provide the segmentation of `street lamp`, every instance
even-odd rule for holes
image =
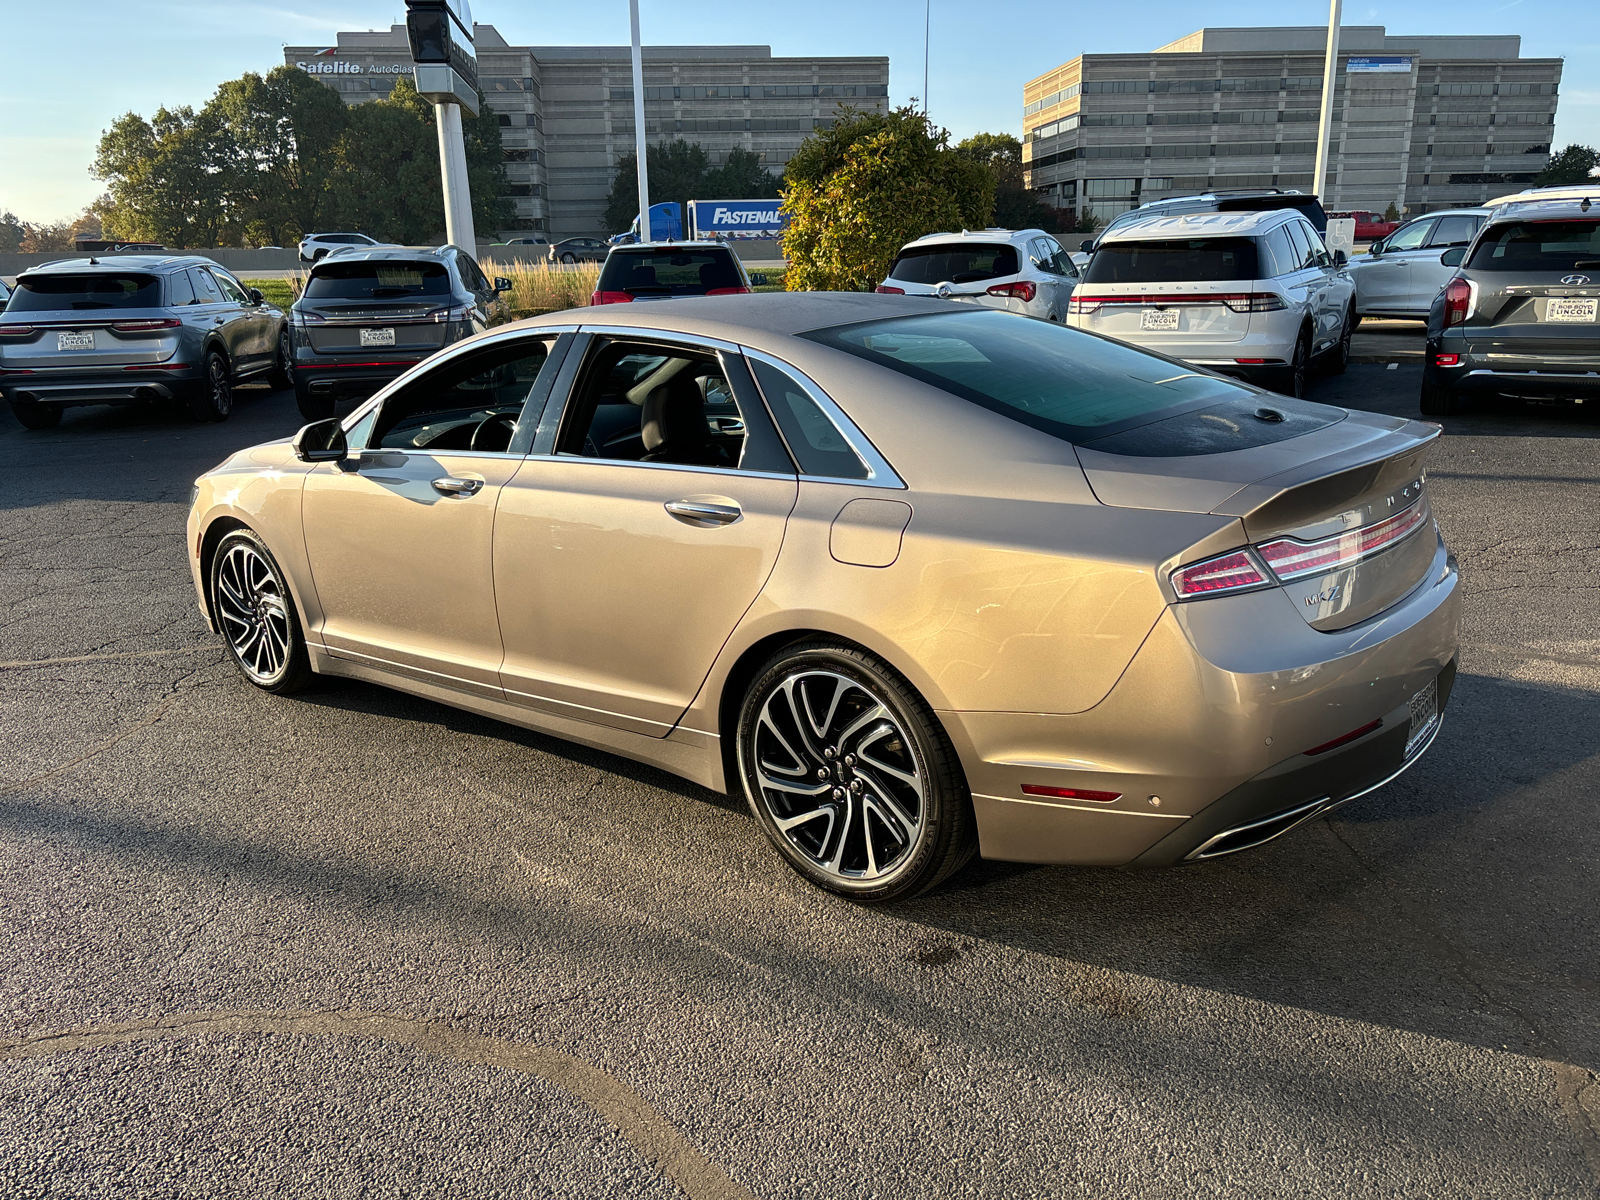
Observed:
[[[476,248],[460,109],[465,108],[471,115],[478,115],[478,72],[474,44],[473,23],[468,0],[407,0],[407,32],[413,58],[417,91],[435,104],[445,208],[447,240],[475,255]]]

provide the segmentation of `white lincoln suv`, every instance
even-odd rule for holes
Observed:
[[[1295,209],[1261,212],[1206,213],[1146,220],[1108,235],[1100,241],[1069,304],[1068,323],[1220,372],[1243,377],[1285,394],[1303,396],[1314,359],[1334,374],[1346,369],[1354,327],[1354,291],[1342,251],[1330,254],[1313,225]]]
[[[1019,230],[990,229],[925,235],[903,247],[876,292],[939,297],[959,303],[1006,310],[1053,321],[1063,321],[1072,292],[1079,279],[1078,269],[1056,239],[1039,229]]]

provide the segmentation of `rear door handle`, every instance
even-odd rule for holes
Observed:
[[[743,511],[735,504],[728,505],[688,500],[675,500],[664,503],[664,508],[672,516],[687,523],[724,525],[739,521]]]
[[[450,495],[474,495],[483,485],[483,480],[445,477],[431,481],[433,488],[440,493]]]

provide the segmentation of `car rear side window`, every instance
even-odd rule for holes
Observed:
[[[193,287],[186,272],[180,271],[168,277],[167,285],[168,307],[192,306],[196,301]]]
[[[870,473],[867,466],[853,451],[840,431],[803,386],[789,374],[757,359],[750,359],[750,365],[771,411],[803,475],[837,479],[867,479]]]
[[[1016,249],[1008,244],[961,243],[914,246],[902,250],[890,270],[889,278],[899,281],[929,285],[945,282],[959,283],[972,282],[1018,274],[1020,268]]]
[[[1259,278],[1266,278],[1291,274],[1300,269],[1294,247],[1284,226],[1277,226],[1267,232],[1257,247],[1263,256],[1259,267],[1263,273]]]
[[[650,250],[613,252],[607,259],[597,286],[598,291],[625,292],[635,295],[695,295],[743,288],[745,284],[729,250],[715,249]]]
[[[408,297],[448,297],[451,291],[448,269],[440,262],[373,261],[340,261],[320,264],[313,272],[305,287],[304,297],[313,300],[340,299],[369,300],[404,299]]]
[[[818,330],[800,335],[920,381],[1063,440],[1077,442],[1147,423],[1157,416],[1256,395],[1244,387],[1143,352],[1131,346],[1049,323],[991,309],[903,317]]]
[[[1469,269],[1486,271],[1549,271],[1600,270],[1600,220],[1592,217],[1584,219],[1529,220],[1499,223],[1486,230],[1473,253]]]
[[[208,271],[200,269],[192,269],[188,272],[197,297],[197,302],[202,304],[219,303],[223,302],[223,296],[216,282]]]
[[[24,276],[17,280],[15,291],[7,307],[9,312],[30,311],[157,308],[161,306],[160,276],[121,272]]]
[[[1086,283],[1156,283],[1253,280],[1259,277],[1257,249],[1253,239],[1245,237],[1172,239],[1102,243],[1092,258],[1084,275]]]

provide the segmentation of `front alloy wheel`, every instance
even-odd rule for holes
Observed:
[[[973,852],[969,797],[951,746],[926,704],[890,668],[859,650],[825,644],[808,644],[786,650],[768,666],[745,697],[736,749],[747,798],[769,838],[797,870],[819,886],[863,903],[898,899],[930,889],[960,867]]]
[[[280,569],[262,541],[254,532],[242,528],[227,535],[219,546],[212,563],[212,601],[217,629],[222,633],[236,666],[253,685],[276,694],[285,694],[302,688],[312,675],[293,600]]]

